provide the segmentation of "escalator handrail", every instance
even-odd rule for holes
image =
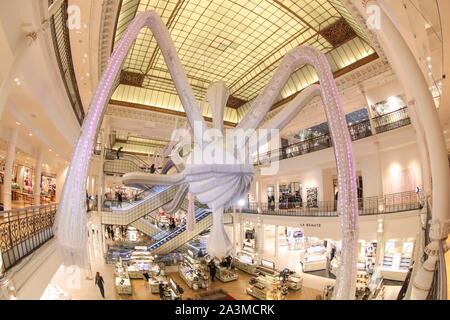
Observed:
[[[171,240],[182,233],[186,230],[186,224],[183,224],[183,225],[179,227],[175,230],[162,239],[156,242],[148,247],[148,250],[154,250]],[[196,213],[196,219],[195,219],[197,223],[202,220],[206,217],[210,215],[213,211],[199,208],[195,211],[199,210],[201,212],[197,215]]]
[[[128,206],[127,206],[123,208],[118,208],[112,209],[112,212],[127,211],[134,208],[140,204],[156,196],[172,187],[176,187],[174,186],[159,186],[163,189],[162,190],[152,193],[151,193],[143,199],[136,201]]]

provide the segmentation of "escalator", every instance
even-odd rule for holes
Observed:
[[[203,208],[195,208],[195,218],[196,224],[193,232],[187,232],[185,223],[173,231],[166,234],[159,240],[154,243],[147,248],[154,254],[160,255],[169,253],[178,248],[182,246],[189,241],[199,234],[212,226],[213,219],[212,218],[211,210]]]
[[[102,224],[121,225],[126,226],[147,215],[172,201],[177,193],[179,186],[173,186],[169,187],[165,186],[154,186],[151,193],[145,198],[130,205],[119,208],[115,208],[108,212],[102,212]]]

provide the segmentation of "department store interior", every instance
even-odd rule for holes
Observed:
[[[437,0],[20,0],[0,2],[0,238],[0,300],[448,300],[450,289],[450,81],[450,0]]]

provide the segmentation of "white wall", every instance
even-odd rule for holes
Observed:
[[[419,156],[415,139],[415,132],[411,125],[354,142],[353,147],[356,171],[362,175],[364,188],[363,197],[378,196],[379,175],[382,174],[383,193],[388,194],[412,190],[421,185],[421,173]],[[332,201],[334,196],[332,191],[333,179],[337,171],[332,148],[323,150],[300,156],[283,160],[278,163],[280,168],[277,174],[269,176],[256,175],[253,184],[259,180],[261,184],[261,202],[267,202],[267,187],[271,185],[275,186],[277,179],[282,184],[296,182],[302,183],[303,190],[302,199],[306,201],[306,187],[319,187],[318,196],[319,201]],[[379,144],[381,172],[378,168],[378,162],[376,158],[376,140]],[[256,192],[253,185],[250,192]]]
[[[421,227],[419,210],[394,213],[382,215],[364,216],[359,216],[359,235],[358,239],[368,241],[377,241],[378,219],[384,217],[383,238],[387,240],[392,239],[402,239],[415,238]],[[337,241],[342,240],[342,237],[339,217],[305,217],[293,216],[271,215],[261,215],[262,223],[268,225],[275,225],[293,227],[301,229],[307,237],[317,237],[321,239],[331,239]],[[243,214],[242,215],[246,221],[257,222],[258,215],[254,214]]]

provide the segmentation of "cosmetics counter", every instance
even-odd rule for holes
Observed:
[[[115,268],[115,283],[116,289],[119,295],[130,295],[132,294],[132,290],[130,278],[128,273],[122,263],[123,262],[117,262]]]
[[[218,266],[217,269],[216,277],[222,282],[230,282],[238,279],[238,276],[237,272],[233,269],[227,269],[226,267]]]
[[[288,289],[282,282],[279,278],[274,276],[268,275],[260,275],[255,278],[250,279],[249,283],[250,285],[246,290],[247,294],[261,300],[284,300],[288,294]]]
[[[192,290],[197,290],[200,288],[207,288],[209,284],[209,274],[207,265],[206,258],[203,257],[197,258],[194,257],[194,253],[190,250],[185,254],[183,254],[183,260],[179,267],[179,272],[180,276]]]
[[[236,254],[235,258],[233,263],[235,267],[249,274],[256,275],[256,269],[257,265],[256,261],[255,242],[252,240],[246,240],[243,245],[242,250]]]
[[[179,286],[171,279],[169,279],[169,281],[165,283],[164,283],[162,296],[162,300],[181,300],[182,296],[182,292],[180,292]]]
[[[325,270],[327,267],[327,249],[323,246],[313,246],[308,248],[301,251],[300,256],[300,261],[302,265],[304,272],[312,271]]]
[[[407,273],[411,264],[412,257],[414,246],[414,241],[398,241],[392,240],[385,243],[385,247],[383,261],[381,267],[381,272],[384,278],[387,279],[399,281],[404,281]]]
[[[144,278],[143,273],[147,273],[150,275],[155,275],[160,274],[161,270],[160,266],[156,263],[155,258],[150,252],[146,251],[133,251],[127,264],[127,271],[131,279],[140,279]]]

